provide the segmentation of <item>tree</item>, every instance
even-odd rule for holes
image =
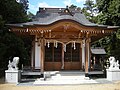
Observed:
[[[120,26],[120,0],[96,0],[97,5],[96,3],[96,5],[98,9],[99,13],[97,17],[97,20],[98,24],[112,25],[112,26],[116,25]],[[120,59],[120,54],[119,56],[120,51],[119,46],[120,48],[120,30],[119,30],[115,33],[114,33],[108,37],[107,38],[101,39],[99,43],[101,42],[102,44],[102,40],[104,40],[104,41],[109,43],[105,44],[107,45],[101,44],[102,45],[100,46],[107,47],[106,50],[108,51],[108,55],[112,55],[119,59]]]
[[[72,9],[77,8],[77,6],[72,4],[72,5],[68,7]]]
[[[20,22],[18,23],[22,22],[26,22],[27,20],[27,15],[25,9],[24,11],[24,7],[23,4],[20,4],[18,3],[14,0],[0,0],[0,14],[5,22],[8,23],[16,23]]]
[[[114,24],[112,25],[116,25],[120,26],[120,0],[114,0],[112,1],[111,1],[109,6],[108,11],[111,17],[111,21],[112,20],[111,22]]]
[[[94,9],[94,2],[91,0],[86,0],[84,5],[86,6],[83,8],[87,8],[85,9],[90,13],[91,17],[95,16],[93,15]]]
[[[7,69],[8,61],[9,60],[13,60],[11,59],[15,56],[19,56],[20,58],[20,67],[22,63],[23,65],[24,63],[28,65],[30,62],[29,60],[28,62],[30,56],[29,55],[30,47],[26,46],[28,44],[29,46],[31,42],[27,41],[26,44],[21,37],[15,35],[14,33],[10,32],[9,33],[9,29],[6,25],[6,24],[11,23],[18,23],[25,22],[29,20],[27,14],[24,6],[23,3],[17,3],[16,0],[0,0],[0,52],[1,50],[0,55],[0,68]]]
[[[82,11],[85,15],[87,18],[88,19],[92,22],[97,22],[95,21],[96,19],[96,11],[97,11],[95,7],[94,1],[92,0],[86,0],[83,8]]]
[[[20,37],[18,37],[14,34],[9,32],[10,33],[6,33],[5,32],[4,37],[1,38],[0,47],[1,45],[0,50],[3,52],[0,52],[0,58],[1,56],[0,60],[2,64],[0,67],[3,68],[1,67],[5,67],[6,69],[8,62],[8,60],[12,60],[13,58],[13,57],[17,56],[20,57],[20,64],[22,64],[27,63],[25,62],[29,60],[26,60],[28,57],[27,51],[25,49],[24,43]]]
[[[116,25],[120,26],[120,0],[96,0],[97,4],[97,7],[99,11],[100,15],[97,16],[101,17],[101,20],[99,21],[103,20],[104,20],[104,23],[102,24],[112,25]],[[99,20],[99,18],[97,19]]]
[[[28,17],[29,21],[33,21],[32,20],[35,15],[29,11],[28,13]]]
[[[3,28],[4,26],[4,21],[1,15],[0,16],[0,28]]]
[[[81,10],[81,8],[76,6],[76,5],[71,4],[73,5],[69,6],[70,9],[74,9]]]
[[[15,1],[23,5],[25,12],[27,12],[29,4],[28,5],[29,1],[27,0],[17,0]]]

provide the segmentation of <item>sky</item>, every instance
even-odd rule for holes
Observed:
[[[73,4],[77,6],[82,8],[84,5],[82,4],[84,4],[86,0],[29,0],[29,11],[33,13],[34,14],[36,14],[37,10],[38,12],[39,7],[43,7],[47,8],[45,7],[54,8],[66,8],[64,7],[69,6]]]

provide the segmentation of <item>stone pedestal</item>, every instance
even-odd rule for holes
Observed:
[[[117,70],[113,69],[107,69],[107,80],[114,81],[120,80],[120,69]]]
[[[16,84],[20,82],[21,80],[21,71],[19,70],[6,70],[5,73],[5,81],[8,83],[16,83]]]

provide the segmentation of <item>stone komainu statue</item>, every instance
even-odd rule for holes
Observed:
[[[110,65],[109,69],[119,69],[119,64],[118,59],[116,62],[115,57],[110,57],[109,59]]]
[[[14,57],[12,63],[9,59],[8,70],[18,70],[19,57]]]

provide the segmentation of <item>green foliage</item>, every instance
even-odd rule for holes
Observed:
[[[115,0],[111,1],[109,6],[108,11],[111,16],[112,23],[115,25],[119,25],[120,27],[120,0]]]
[[[96,0],[98,10],[100,11],[98,12],[108,12],[108,8],[111,0]]]
[[[96,7],[93,1],[94,0],[86,0],[83,8],[82,11],[85,15],[88,20],[94,23],[98,22],[96,20],[96,11],[97,11],[95,7]]]
[[[76,6],[76,5],[71,4],[73,5],[69,6],[70,9],[74,9],[81,10],[81,8]]]
[[[24,8],[24,11],[27,12],[29,4],[28,5],[29,1],[27,0],[17,0],[19,1],[16,0],[17,2],[22,4]]]
[[[77,6],[72,4],[69,8],[77,8]]]
[[[30,64],[30,51],[29,53],[31,46],[30,48],[31,44],[31,42],[29,39],[27,42],[23,41],[23,39],[22,38],[17,36],[11,32],[9,32],[9,30],[7,26],[4,24],[11,23],[17,23],[26,22],[28,19],[26,11],[22,3],[17,3],[16,0],[0,0],[0,63],[1,61],[0,66],[0,68],[7,69],[8,61],[8,60],[12,60],[14,56],[15,57],[16,56],[20,57],[20,64],[19,64],[21,68],[21,64],[28,65]]]
[[[32,19],[35,15],[33,13],[29,12],[28,13],[28,17],[29,21],[32,21]]]
[[[120,0],[96,0],[99,13],[100,13],[98,16],[98,23],[102,22],[101,23],[103,24],[110,25],[116,25],[120,26]]]
[[[27,21],[27,15],[24,9],[23,4],[20,4],[15,1],[17,0],[0,0],[0,14],[2,17],[6,22],[7,23],[18,23]]]
[[[97,18],[97,23],[100,24],[109,25],[113,26],[115,25],[120,26],[120,0],[96,0],[96,4],[97,2],[96,7],[98,8],[98,12],[99,12],[97,17],[96,20]],[[95,44],[99,43],[100,46],[105,48],[108,53],[108,56],[112,55],[119,59],[120,59],[120,53],[119,55],[120,51],[120,29],[115,33],[114,33],[111,35],[100,40],[96,43]],[[103,43],[103,39],[104,41],[107,43]]]
[[[93,14],[92,11],[93,13],[94,4],[93,0],[86,0],[84,5],[85,5],[84,9],[85,7],[87,11],[88,9],[92,15]]]
[[[1,38],[0,47],[1,45],[0,50],[3,52],[0,52],[0,58],[1,56],[0,61],[2,61],[2,63],[5,63],[1,65],[5,65],[7,68],[6,64],[7,65],[9,59],[12,60],[12,58],[16,56],[20,57],[20,64],[23,63],[27,63],[24,61],[29,61],[25,59],[29,58],[28,57],[28,54],[26,50],[25,51],[24,41],[23,43],[22,39],[11,33],[6,33],[5,32],[4,37]],[[1,60],[4,59],[4,62]]]
[[[4,23],[5,23],[1,15],[0,16],[0,28],[3,28],[4,27]]]

